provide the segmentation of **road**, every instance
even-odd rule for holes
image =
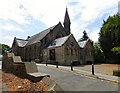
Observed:
[[[51,77],[52,78],[57,82],[64,91],[118,91],[118,84],[112,83],[113,82],[104,81],[99,79],[91,78],[83,76],[82,76],[79,74],[73,73],[75,72],[65,71],[61,70],[54,67],[49,67],[38,65],[38,68],[39,72],[49,74]]]

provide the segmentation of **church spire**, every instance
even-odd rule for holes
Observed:
[[[66,11],[63,24],[64,25],[64,29],[65,29],[67,35],[71,34],[70,33],[70,24],[71,24],[68,12],[67,8],[66,7]]]

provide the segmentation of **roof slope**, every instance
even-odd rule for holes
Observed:
[[[38,42],[46,36],[51,30],[55,28],[56,24],[55,26],[53,26],[37,34],[30,37],[28,41],[27,45],[30,45]]]
[[[52,41],[50,45],[49,44],[48,48],[59,47],[57,46],[62,46],[70,36],[71,35],[69,35],[64,37],[58,38]]]
[[[84,48],[86,44],[89,40],[89,39],[86,40],[78,42],[79,46],[82,48]]]
[[[26,40],[20,39],[16,38],[16,41],[19,47],[23,47],[29,42]]]

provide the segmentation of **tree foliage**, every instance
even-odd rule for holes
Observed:
[[[113,16],[109,16],[107,20],[105,21],[104,22],[101,28],[99,35],[100,35],[99,39],[100,45],[105,55],[107,61],[113,63],[118,62],[119,60],[119,55],[118,55],[113,51],[111,50],[116,50],[113,48],[118,47],[120,47],[120,15],[117,14]]]
[[[94,44],[94,53],[95,63],[104,63],[105,61],[105,57],[103,51],[101,49],[100,44],[101,43],[97,42],[95,43]]]
[[[78,42],[86,40],[89,38],[85,30],[84,29],[82,38],[79,39]]]
[[[0,44],[0,54],[3,54],[11,50],[9,46],[5,44]]]

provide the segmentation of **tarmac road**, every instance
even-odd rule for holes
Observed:
[[[114,91],[118,91],[118,84],[116,83],[117,84],[109,82],[98,79],[91,78],[82,76],[79,74],[75,74],[74,72],[64,71],[53,67],[49,67],[48,65],[48,67],[40,65],[38,65],[38,68],[39,72],[49,74],[51,78],[53,78],[60,86],[64,91],[113,91],[109,93],[118,93],[116,92],[112,92]]]

